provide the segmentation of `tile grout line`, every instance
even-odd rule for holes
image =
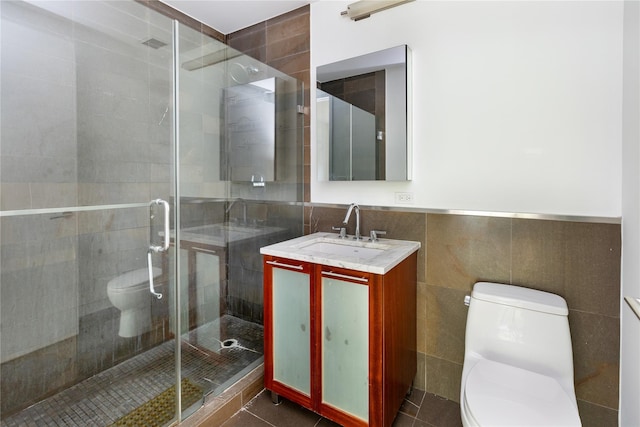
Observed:
[[[248,409],[244,407],[241,410],[241,411],[245,411],[256,418],[257,418],[266,423],[270,426],[274,427],[278,427],[277,426],[264,419],[256,414],[252,412]]]
[[[421,423],[422,421],[423,420],[419,420],[417,416],[419,414],[426,397],[426,393],[425,391],[420,400],[420,404],[416,406],[418,406],[418,410],[415,417],[413,417],[412,427],[415,426],[416,422],[420,421]]]

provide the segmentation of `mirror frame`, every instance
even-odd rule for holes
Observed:
[[[375,181],[407,181],[412,179],[411,120],[411,51],[407,45],[401,45],[316,67],[316,107],[321,93],[320,84],[392,68],[397,71],[390,73],[396,76],[389,85],[389,76],[385,77],[385,106],[386,114],[384,127],[385,133],[385,178]],[[322,181],[334,181],[330,173],[331,168],[329,151],[331,143],[331,131],[327,128],[321,129],[321,120],[327,126],[328,117],[322,118],[316,113],[316,134],[318,145],[318,179]],[[397,65],[404,65],[403,69]]]

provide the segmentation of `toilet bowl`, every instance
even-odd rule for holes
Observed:
[[[119,336],[124,337],[132,337],[140,335],[150,329],[151,323],[151,297],[149,289],[149,271],[146,267],[128,272],[116,277],[108,282],[107,289],[107,294],[110,301],[113,305],[120,310]],[[153,274],[154,278],[160,276],[162,272],[160,268],[153,268]]]
[[[545,292],[509,285],[480,282],[475,284],[470,298],[465,337],[465,354],[460,396],[461,414],[463,426],[581,426],[576,400],[573,379],[573,359],[566,302],[562,297]]]

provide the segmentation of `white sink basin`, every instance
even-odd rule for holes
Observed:
[[[383,254],[385,250],[389,249],[390,246],[376,243],[334,238],[320,237],[297,245],[298,249],[304,252],[311,252],[315,255],[325,254],[329,255],[362,259],[368,260],[374,258]]]

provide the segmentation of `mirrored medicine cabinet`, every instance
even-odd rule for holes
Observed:
[[[318,152],[318,179],[336,181],[372,180],[403,181],[410,179],[409,156],[409,99],[410,50],[405,44],[317,67],[316,114],[316,129]]]

